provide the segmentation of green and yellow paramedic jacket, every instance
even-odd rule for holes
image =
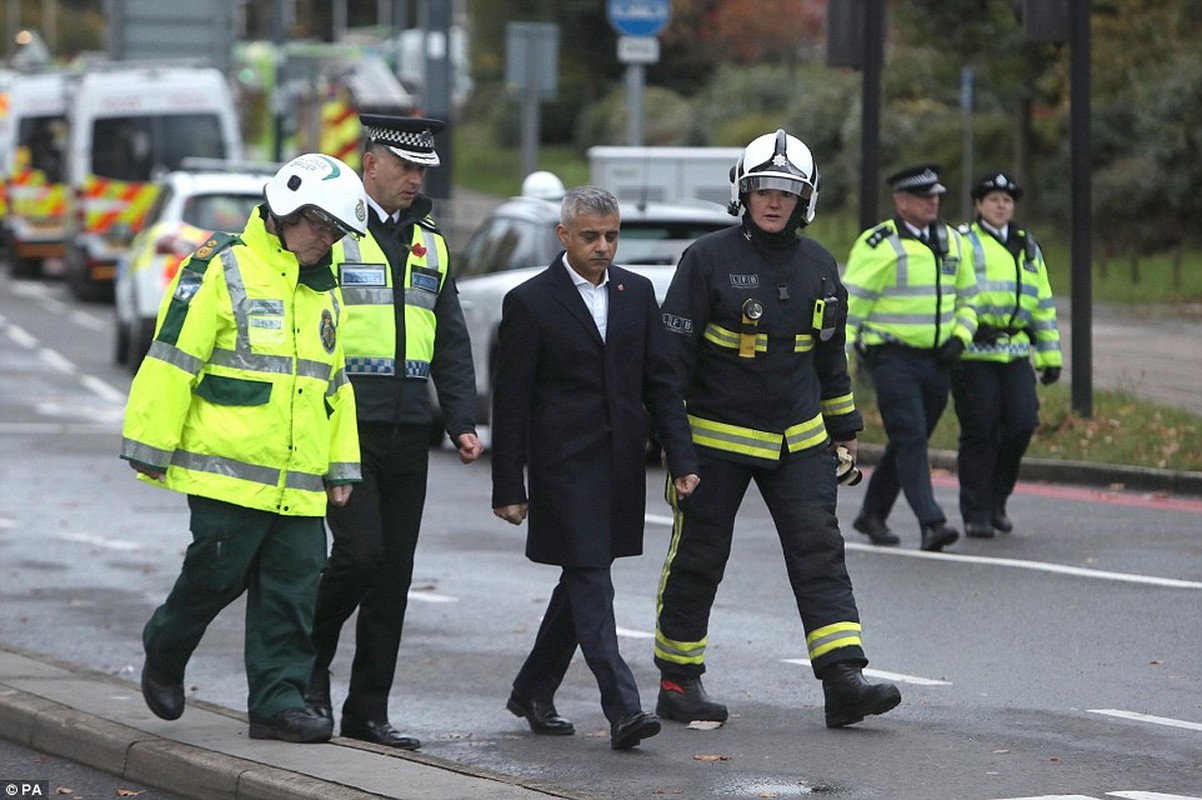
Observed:
[[[843,276],[849,294],[847,340],[866,347],[891,344],[930,350],[937,349],[955,335],[967,346],[978,328],[974,306],[976,282],[971,263],[966,260],[962,240],[956,230],[941,222],[935,223],[936,237],[943,244],[934,247],[913,236],[901,220],[892,219],[862,233],[853,245]]]
[[[677,383],[686,401],[695,446],[715,456],[760,466],[778,463],[784,449],[794,453],[826,445],[830,439],[852,439],[863,424],[855,405],[844,350],[844,329],[847,295],[839,279],[835,259],[814,240],[802,236],[784,250],[770,250],[752,243],[739,225],[698,238],[683,254],[661,308]]]
[[[346,376],[340,329],[345,309],[328,265],[302,270],[293,254],[283,249],[280,239],[266,231],[262,207],[251,217],[241,235],[216,234],[182,265],[161,307],[154,341],[132,384],[124,421],[121,457],[165,472],[166,488],[287,516],[325,516],[326,486],[362,480],[354,393]]]
[[[419,195],[393,229],[381,223],[374,208],[369,208],[369,235],[357,240],[344,239],[335,245],[331,257],[348,311],[343,333],[348,375],[354,385],[360,422],[429,426],[432,419],[428,381],[433,378],[446,428],[451,437],[474,430],[476,389],[470,341],[454,282],[450,276],[448,246],[429,215],[432,201]]]
[[[979,333],[961,357],[966,360],[1006,363],[1030,357],[1033,345],[1035,369],[1063,366],[1055,304],[1042,251],[1030,232],[1011,222],[1008,228],[1008,240],[1004,242],[977,221],[960,229],[976,275],[978,294],[975,302]]]

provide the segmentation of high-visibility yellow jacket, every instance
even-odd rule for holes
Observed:
[[[842,278],[849,294],[847,332],[848,341],[865,346],[896,344],[922,349],[937,349],[955,335],[967,345],[973,338],[977,325],[973,302],[976,291],[976,282],[972,267],[964,258],[962,241],[956,229],[937,222],[937,238],[946,240],[946,251],[941,254],[932,246],[913,236],[900,220],[890,220],[861,234],[853,246]]]
[[[396,313],[394,305],[394,277],[385,252],[370,233],[358,240],[346,238],[335,244],[332,255],[344,299],[348,307],[348,318],[343,328],[343,342],[347,358],[347,373],[353,376],[392,376],[398,374]],[[408,256],[405,260],[403,281],[404,325],[404,359],[400,374],[405,378],[428,379],[433,358],[437,326],[435,305],[446,278],[449,258],[444,237],[421,225],[414,223]]]
[[[1042,251],[1029,231],[1010,223],[1008,230],[1008,240],[1004,242],[980,224],[979,220],[960,228],[976,276],[978,293],[975,303],[978,322],[978,335],[962,355],[962,359],[1005,363],[1029,357],[1033,346],[1036,369],[1063,366],[1055,304]]]
[[[160,310],[155,339],[133,382],[125,417],[121,457],[164,471],[166,488],[288,516],[324,516],[326,509],[325,486],[361,480],[354,393],[346,376],[340,329],[344,305],[328,264],[302,270],[296,259],[266,227],[259,208],[240,235],[218,234],[193,254],[178,273]]]

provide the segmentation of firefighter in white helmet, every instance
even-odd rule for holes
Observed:
[[[324,517],[328,504],[343,505],[361,476],[354,393],[346,375],[341,333],[344,306],[330,266],[331,246],[345,235],[366,231],[366,198],[360,178],[344,163],[324,155],[310,153],[285,164],[265,187],[265,198],[240,233],[216,233],[183,264],[165,298],[153,343],[132,384],[125,417],[121,455],[147,481],[188,495],[193,539],[173,590],[144,627],[143,695],[150,709],[162,719],[176,719],[184,712],[184,669],[207,627],[222,609],[246,592],[246,659],[250,738],[320,743],[331,738],[332,724],[304,707],[303,691],[315,658],[309,640],[319,579],[326,560]]]
[[[826,726],[841,727],[890,710],[901,701],[895,685],[865,683],[861,670],[867,663],[861,640],[861,623],[845,564],[843,542],[836,517],[836,445],[853,458],[862,421],[854,402],[843,344],[847,297],[830,252],[798,231],[813,220],[820,187],[819,174],[807,145],[780,129],[752,140],[731,170],[731,214],[743,214],[739,225],[702,237],[684,252],[662,307],[676,384],[685,399],[703,480],[691,497],[673,503],[676,519],[660,584],[654,658],[662,674],[657,713],[670,721],[726,720],[727,706],[708,698],[700,679],[705,670],[709,614],[730,553],[735,517],[750,482],[756,482],[776,522],[814,674],[824,682]]]

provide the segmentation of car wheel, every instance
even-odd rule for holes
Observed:
[[[128,363],[130,334],[126,325],[115,313],[114,338],[114,349],[113,354],[115,363],[122,365]]]
[[[19,279],[26,278],[38,278],[42,273],[42,266],[41,259],[19,258],[13,256],[10,261],[10,267],[12,276]]]
[[[155,320],[149,319],[135,318],[130,325],[127,362],[131,374],[136,373],[151,346],[154,334]]]

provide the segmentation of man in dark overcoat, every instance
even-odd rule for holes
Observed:
[[[564,735],[575,732],[572,723],[558,714],[552,702],[578,644],[599,685],[602,708],[611,726],[611,747],[624,750],[659,732],[659,718],[642,711],[636,681],[619,652],[613,606],[612,562],[615,558],[642,554],[645,508],[645,456],[650,420],[664,448],[671,481],[668,494],[686,498],[698,484],[697,465],[681,397],[669,386],[659,310],[650,280],[612,264],[621,225],[618,203],[611,193],[594,187],[574,187],[565,194],[557,234],[565,249],[546,270],[510,291],[504,300],[493,401],[492,432],[493,509],[496,515],[516,525],[529,517],[526,555],[533,561],[563,567],[532,650],[514,681],[507,709],[526,719],[535,734]],[[529,474],[529,495],[525,489],[524,470]]]

